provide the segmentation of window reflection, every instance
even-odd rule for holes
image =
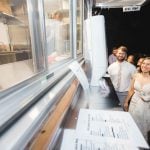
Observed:
[[[48,61],[49,65],[59,62],[68,58],[71,57],[70,42],[70,20],[69,9],[70,3],[69,5],[69,0],[46,0],[44,1],[45,15],[46,33],[47,47]]]
[[[32,76],[35,74],[34,69],[35,71],[32,59],[32,52],[30,38],[28,22],[27,7],[26,0],[21,0],[23,1],[16,1],[6,1],[0,2],[0,90],[4,90],[14,85],[19,83]]]
[[[82,45],[82,38],[83,40],[82,31],[82,14],[83,16],[82,11],[82,0],[77,0],[77,47],[76,45],[77,49],[77,54],[83,53],[82,52],[82,48],[83,50]]]

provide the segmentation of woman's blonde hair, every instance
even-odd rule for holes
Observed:
[[[145,57],[142,62],[141,66],[142,65],[145,60],[150,60],[150,57]],[[142,72],[141,67],[140,65],[139,73],[140,72],[141,73]],[[150,75],[150,72],[149,73]]]

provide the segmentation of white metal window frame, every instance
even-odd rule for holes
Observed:
[[[0,99],[0,133],[1,133],[5,132],[8,127],[27,111],[27,109],[31,108],[35,103],[37,103],[40,98],[53,87],[56,83],[60,81],[61,78],[67,75],[69,71],[68,66],[74,59],[78,60],[82,60],[82,56],[81,56],[77,58],[76,49],[76,37],[76,32],[74,28],[73,24],[76,24],[75,16],[76,7],[72,6],[75,2],[75,0],[74,0],[70,2],[70,4],[71,12],[72,19],[71,24],[71,32],[72,38],[71,40],[73,44],[71,46],[73,53],[72,59],[67,60],[62,63],[62,64],[55,67],[48,71],[48,67],[46,65],[46,57],[43,66],[45,65],[45,69],[40,72],[40,73],[29,79],[1,93]],[[46,52],[44,51],[45,47],[45,31],[44,27],[45,27],[43,19],[42,19],[44,15],[43,12],[43,0],[39,0],[37,6],[40,11],[39,15],[39,19],[41,23],[40,26],[41,37],[40,42],[41,40],[40,46],[38,46],[38,41],[35,37],[34,32],[36,32],[35,28],[35,25],[33,21],[35,16],[33,14],[29,14],[30,27],[32,34],[32,43],[33,49],[37,49],[38,54],[36,54],[35,62],[37,61],[40,56],[46,55]],[[30,12],[34,11],[33,7],[35,7],[35,2],[36,4],[37,0],[32,0],[34,1],[27,0],[29,12]],[[42,53],[40,52],[40,48],[42,49]],[[40,64],[36,68],[41,67]]]

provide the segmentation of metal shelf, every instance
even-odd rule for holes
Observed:
[[[14,24],[23,24],[23,22],[21,21],[16,17],[12,15],[2,12],[0,12],[0,22],[3,22],[5,24],[9,24],[7,25]]]

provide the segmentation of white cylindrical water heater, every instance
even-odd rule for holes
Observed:
[[[86,35],[86,41],[83,42],[87,42],[87,48],[90,60],[92,68],[91,85],[92,86],[99,86],[99,82],[101,78],[101,77],[105,75],[108,64],[107,61],[107,49],[106,44],[105,27],[105,23],[104,16],[100,15],[96,16],[93,16],[85,21]]]

